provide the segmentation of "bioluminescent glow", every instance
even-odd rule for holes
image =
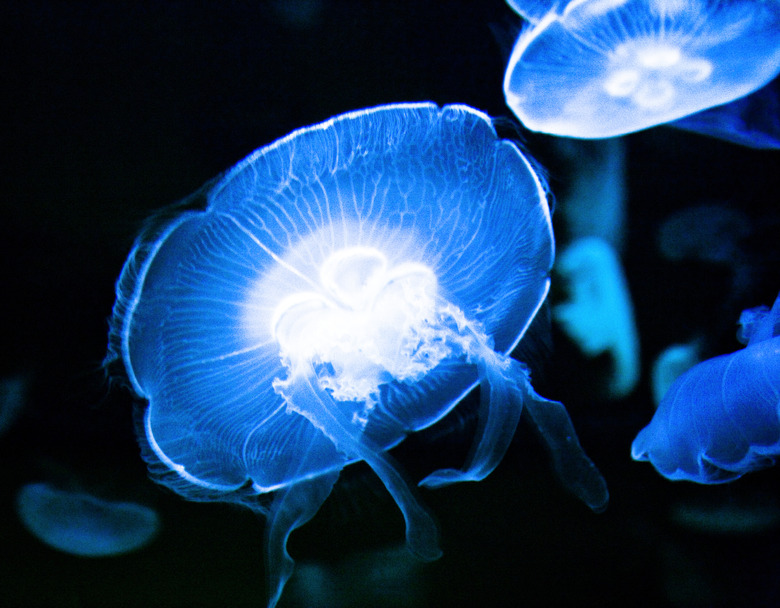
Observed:
[[[756,469],[771,465],[780,453],[780,294],[771,309],[761,307],[745,310],[740,317],[739,338],[747,347],[733,353],[709,359],[690,369],[677,379],[663,399],[650,424],[639,433],[632,445],[632,458],[651,462],[660,474],[671,480],[683,479],[707,484],[728,482]]]
[[[755,92],[730,103],[712,108],[689,116],[669,124],[669,126],[716,138],[748,147],[759,149],[780,149],[780,78],[776,78],[772,82]]]
[[[606,242],[595,237],[588,237],[572,242],[557,259],[556,270],[568,285],[569,299],[553,308],[553,316],[568,336],[572,338],[586,355],[592,357],[608,352],[613,359],[613,369],[607,388],[610,398],[622,398],[629,394],[635,387],[640,375],[639,341],[628,284],[616,251]]]
[[[478,383],[482,386],[478,437],[464,468],[434,471],[420,483],[429,487],[485,478],[502,460],[524,407],[550,445],[556,467],[572,490],[593,509],[605,508],[608,496],[604,481],[580,447],[563,404],[539,397],[531,386],[527,368],[507,355],[518,343],[548,293],[554,246],[545,189],[527,160],[514,144],[498,138],[489,117],[466,106],[394,105],[353,112],[298,131],[248,156],[205,193],[205,206],[149,228],[135,244],[118,283],[108,362],[121,358],[135,393],[148,400],[144,422],[151,472],[185,498],[229,500],[238,493],[276,493],[267,510],[266,549],[271,605],[275,604],[294,566],[285,546],[290,533],[316,514],[344,466],[362,459],[377,473],[405,516],[408,548],[426,560],[440,556],[435,525],[387,451],[410,433],[439,421]]]
[[[549,2],[548,12],[542,16],[545,3],[538,0],[510,0],[513,9],[530,20],[530,26],[523,30],[511,55],[503,83],[507,104],[527,128],[555,135],[580,138],[614,137],[668,122],[741,98],[764,86],[780,72],[780,5],[775,1],[736,0],[729,2],[718,0],[572,0],[564,7],[560,2]]]
[[[137,550],[151,542],[159,530],[160,524],[156,511],[144,506],[127,502],[111,502],[86,493],[61,490],[44,483],[33,483],[22,487],[17,495],[16,504],[17,514],[28,531],[45,544],[69,554],[85,557],[104,557],[118,555]]]

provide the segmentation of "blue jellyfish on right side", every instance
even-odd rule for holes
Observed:
[[[751,471],[772,465],[780,453],[780,293],[771,309],[763,306],[742,311],[739,321],[738,339],[747,346],[743,349],[699,363],[676,379],[662,400],[650,424],[639,433],[632,445],[632,457],[636,460],[649,461],[661,475],[671,480],[687,480],[705,484],[714,484],[732,481]]]
[[[557,0],[508,0],[511,7],[529,22],[518,38],[507,67],[504,83],[506,103],[528,129],[554,135],[590,139],[618,136],[666,123],[746,96],[767,84],[780,73],[780,1],[771,0],[573,0],[565,5]]]

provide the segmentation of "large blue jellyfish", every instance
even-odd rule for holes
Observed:
[[[267,514],[266,551],[270,581],[270,606],[275,604],[294,567],[285,547],[290,532],[312,518],[329,494],[342,467],[364,460],[384,483],[405,516],[408,547],[425,560],[440,556],[435,525],[387,451],[409,434],[439,421],[479,382],[481,389],[478,435],[464,468],[434,471],[420,483],[429,487],[485,478],[499,463],[513,436],[523,405],[549,444],[558,470],[576,494],[597,511],[607,504],[604,480],[581,450],[564,406],[536,395],[525,367],[507,355],[517,344],[547,295],[554,248],[545,190],[528,161],[511,142],[499,140],[488,116],[464,106],[439,107],[425,103],[386,106],[350,113],[298,131],[250,155],[204,192],[202,207],[150,225],[137,242],[118,281],[108,360],[121,359],[134,391],[148,402],[144,422],[149,461],[159,480],[190,500],[233,500],[236,495],[275,493],[269,507],[253,507]]]
[[[527,128],[555,135],[582,138],[601,138],[621,135],[665,123],[742,97],[764,86],[780,72],[780,3],[773,0],[572,0],[566,4],[557,0],[509,0],[510,6],[530,23],[518,38],[507,67],[504,88],[507,104]]]
[[[45,483],[32,483],[22,487],[17,495],[16,504],[18,516],[29,532],[44,543],[63,552],[83,557],[102,557],[119,555],[142,548],[154,539],[161,525],[155,511],[142,505],[128,502],[112,502],[87,493],[62,490]]]
[[[728,482],[756,469],[771,465],[780,453],[780,294],[771,309],[760,307],[744,310],[740,318],[739,340],[747,346],[736,352],[706,360],[683,373],[672,385],[663,399],[650,424],[639,433],[632,445],[633,459],[650,461],[660,474],[671,480],[683,479],[708,484]]]

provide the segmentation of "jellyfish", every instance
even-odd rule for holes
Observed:
[[[684,479],[704,484],[714,484],[732,481],[751,471],[771,465],[780,453],[780,293],[771,310],[764,306],[745,310],[740,316],[738,338],[746,347],[738,351],[703,361],[680,376],[666,393],[650,424],[639,433],[632,445],[632,456],[635,460],[650,461],[661,475],[671,480]]]
[[[563,172],[559,179],[564,183],[562,191],[556,193],[556,208],[564,220],[555,227],[560,234],[561,228],[571,242],[584,237],[597,237],[612,246],[616,252],[622,251],[625,239],[627,187],[626,146],[621,137],[602,140],[580,140],[568,138],[553,138],[551,142],[557,156],[563,159]]]
[[[777,1],[735,0],[731,2],[716,0],[573,0],[569,3],[511,0],[509,5],[531,22],[518,37],[509,61],[504,82],[505,102],[528,129],[555,135],[588,139],[618,136],[666,123],[744,97],[768,83],[780,72],[780,5]]]
[[[120,555],[140,549],[152,541],[158,533],[160,525],[157,513],[151,508],[131,502],[111,502],[88,493],[62,490],[46,483],[32,483],[22,487],[17,494],[16,503],[17,514],[28,531],[45,544],[60,551],[81,557],[102,557]]]
[[[654,403],[657,407],[675,380],[683,373],[700,362],[700,341],[695,339],[688,343],[673,344],[664,349],[658,356],[653,364],[651,374],[651,385]]]
[[[712,137],[744,146],[759,149],[780,149],[780,79],[777,78],[770,83],[752,94],[727,104],[708,109],[673,122],[669,126]]]
[[[29,377],[24,374],[17,374],[11,376],[0,378],[0,436],[6,433],[15,423],[24,409],[27,398],[29,386]]]
[[[481,404],[475,441],[464,467],[433,471],[419,483],[428,488],[485,478],[500,462],[524,410],[549,445],[555,469],[574,493],[596,511],[605,508],[608,497],[605,483],[580,446],[563,404],[540,397],[532,388],[527,367],[510,356],[547,295],[554,248],[546,191],[527,158],[511,142],[499,139],[488,116],[470,108],[423,103],[390,105],[352,112],[297,131],[257,151],[177,209],[177,213],[150,223],[137,241],[118,280],[106,365],[121,364],[135,393],[146,402],[141,440],[152,475],[188,500],[235,500],[266,516],[265,549],[271,606],[275,605],[294,567],[285,545],[291,532],[315,516],[345,466],[363,460],[379,477],[405,516],[407,547],[424,560],[439,557],[436,524],[388,451],[408,434],[436,423],[479,383]]]
[[[675,262],[685,260],[701,262],[728,267],[730,276],[729,297],[722,307],[725,310],[732,310],[732,303],[750,290],[750,286],[755,283],[760,266],[756,264],[747,246],[749,239],[755,232],[752,220],[742,209],[719,202],[708,202],[690,206],[670,214],[659,227],[657,238],[657,247],[664,258]]]
[[[627,396],[635,387],[640,375],[639,342],[628,285],[616,252],[608,243],[596,237],[585,237],[572,242],[562,253],[556,265],[556,270],[568,283],[569,299],[553,308],[553,316],[563,329],[580,347],[583,353],[591,357],[609,353],[613,361],[613,369],[607,387],[609,396],[616,399]]]

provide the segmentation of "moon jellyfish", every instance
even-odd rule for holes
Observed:
[[[110,502],[87,493],[63,491],[44,483],[34,483],[22,487],[17,496],[16,505],[19,518],[30,533],[49,546],[69,554],[85,557],[103,557],[123,554],[142,548],[154,539],[160,527],[159,518],[154,510],[138,504],[127,502]]]
[[[509,61],[503,85],[507,104],[527,128],[555,135],[580,138],[613,137],[659,125],[744,97],[771,81],[780,72],[780,4],[773,1],[739,0],[573,0],[565,6],[557,2],[548,2],[548,12],[542,13],[545,3],[538,0],[510,0],[511,7],[532,22],[519,36]]]
[[[780,149],[780,79],[775,79],[770,84],[751,94],[727,104],[709,109],[689,116],[669,124],[669,126],[716,138],[748,147],[759,149]]]
[[[734,480],[751,471],[771,465],[780,453],[780,294],[771,309],[761,307],[745,310],[740,317],[738,337],[746,347],[738,351],[706,360],[681,375],[671,387],[663,399],[650,424],[639,433],[632,445],[632,458],[651,462],[660,474],[671,480],[685,479],[706,484],[722,483]]]
[[[531,386],[527,367],[509,357],[548,293],[554,246],[545,190],[529,162],[513,143],[499,139],[488,117],[472,108],[424,103],[393,105],[353,112],[301,130],[253,153],[193,200],[201,205],[150,225],[134,246],[118,282],[107,364],[120,359],[134,391],[148,402],[143,423],[149,468],[159,481],[190,500],[236,500],[266,515],[266,558],[270,581],[270,606],[275,604],[294,567],[286,548],[289,534],[316,514],[345,465],[364,460],[380,478],[405,517],[407,543],[412,552],[428,560],[439,557],[436,525],[388,452],[408,434],[438,422],[478,383],[481,397],[477,435],[464,468],[433,471],[420,484],[431,487],[484,478],[498,465],[512,438],[523,407],[549,444],[556,469],[571,489],[594,510],[605,508],[608,494],[603,479],[581,449],[563,404],[540,397]]]
[[[629,394],[635,387],[640,375],[639,340],[628,286],[616,251],[606,242],[595,237],[586,237],[573,242],[566,248],[557,261],[556,270],[565,280],[568,286],[569,299],[553,308],[553,316],[568,336],[576,342],[585,354],[592,357],[609,352],[613,361],[613,369],[607,389],[611,398],[621,398]]]

